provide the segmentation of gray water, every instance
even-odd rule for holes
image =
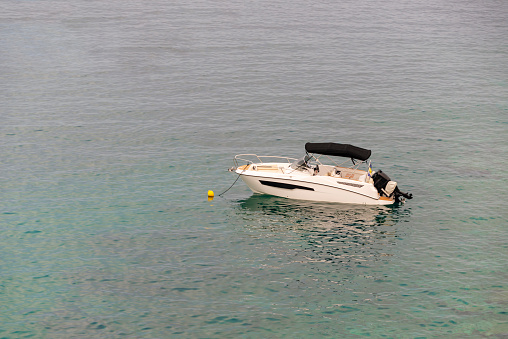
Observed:
[[[0,145],[2,149],[0,179],[0,338],[170,338],[304,338],[308,337],[473,338],[508,336],[507,210],[506,205],[508,138],[508,2],[500,0],[276,1],[105,1],[7,0],[0,2]],[[372,150],[373,170],[381,169],[416,197],[403,205],[387,208],[304,202],[253,194],[240,180],[223,196],[208,202],[206,191],[223,192],[237,177],[226,171],[237,152],[300,157],[307,141],[349,143]]]

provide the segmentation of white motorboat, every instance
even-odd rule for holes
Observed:
[[[276,156],[259,156],[255,154],[239,154],[235,156],[234,161],[235,166],[229,170],[238,174],[253,192],[293,199],[371,205],[389,205],[412,198],[412,194],[400,192],[396,183],[380,170],[372,173],[371,164],[366,162],[372,152],[366,149],[347,144],[327,143],[307,143],[305,147],[306,155],[300,159]],[[345,162],[338,164],[330,156],[349,158]],[[363,164],[367,164],[367,170],[358,169]],[[328,164],[322,163],[323,157],[329,160]],[[353,163],[348,167],[343,164],[350,161]]]

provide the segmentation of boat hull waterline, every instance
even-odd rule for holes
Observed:
[[[260,173],[256,170],[244,170],[244,168],[236,168],[236,172],[250,189],[255,193],[272,195],[291,199],[343,203],[374,205],[389,205],[395,203],[394,199],[384,197],[380,197],[374,185],[344,178],[314,176],[297,173],[290,175],[282,174],[278,175],[272,173],[268,174]],[[281,163],[272,165],[283,167],[288,164]]]

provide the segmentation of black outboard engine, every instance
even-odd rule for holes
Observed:
[[[386,186],[391,180],[387,175],[380,170],[373,174],[372,178],[374,182],[374,185],[378,191],[380,195],[382,195],[389,196],[384,190]]]
[[[380,170],[373,174],[372,178],[374,182],[374,185],[378,191],[381,196],[389,197],[394,196],[397,203],[401,201],[400,197],[403,197],[407,199],[411,199],[413,198],[412,194],[408,193],[401,192],[397,186],[397,183],[393,181],[383,172]]]

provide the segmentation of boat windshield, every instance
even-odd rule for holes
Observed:
[[[304,169],[308,167],[308,162],[312,157],[312,156],[308,154],[294,162],[290,165],[290,168],[295,169]]]

